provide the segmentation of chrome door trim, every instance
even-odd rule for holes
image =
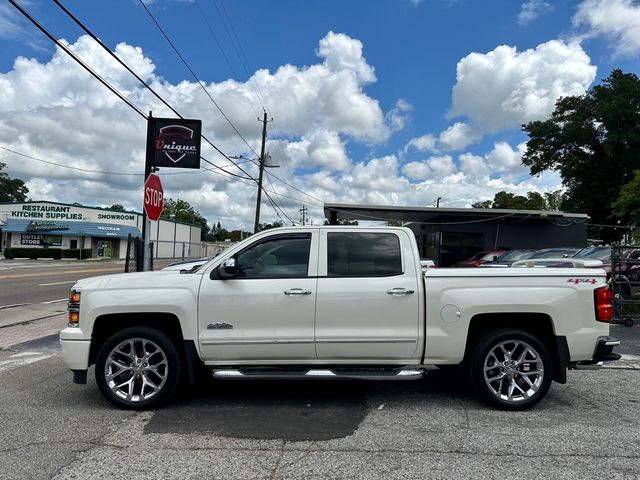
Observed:
[[[399,338],[397,339],[316,339],[316,343],[415,343],[419,340],[415,339],[405,339]]]
[[[237,340],[233,341],[221,340],[204,340],[200,342],[203,345],[271,345],[294,344],[313,344],[315,340]]]

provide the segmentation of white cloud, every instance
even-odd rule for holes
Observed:
[[[513,47],[502,45],[487,53],[472,53],[460,60],[457,66],[457,82],[453,88],[450,117],[467,116],[472,128],[479,132],[494,132],[502,129],[513,128],[530,121],[544,119],[553,111],[555,103],[560,97],[583,94],[595,78],[597,68],[591,64],[589,57],[578,43],[553,40],[531,49],[519,52]]]
[[[468,124],[461,122],[456,122],[445,130],[439,135],[438,143],[440,147],[446,150],[460,150],[473,143],[480,138],[480,135]]]
[[[409,119],[409,114],[413,107],[406,101],[402,99],[398,99],[390,111],[388,111],[385,117],[387,123],[392,132],[402,130],[405,126]]]
[[[428,151],[432,151],[436,149],[437,138],[430,134],[426,134],[419,137],[412,138],[405,146],[403,149],[403,153],[407,153],[411,148],[421,152]]]
[[[553,8],[551,4],[543,0],[527,0],[521,5],[521,9],[518,16],[518,20],[519,24],[524,25],[528,24],[535,20],[541,15],[549,11]]]
[[[379,145],[407,121],[410,106],[401,100],[385,115],[376,99],[364,93],[363,86],[375,80],[374,71],[363,58],[361,42],[340,34],[330,34],[321,41],[319,63],[307,66],[284,65],[272,72],[259,69],[247,83],[230,80],[205,85],[255,150],[260,145],[260,126],[251,107],[253,82],[257,83],[277,123],[270,124],[268,149],[279,169],[268,170],[264,186],[295,220],[297,210],[305,203],[312,217],[322,217],[321,201],[399,205],[429,205],[440,195],[445,206],[464,206],[502,190],[524,193],[530,189],[556,189],[552,176],[535,179],[520,175],[516,160],[522,149],[498,144],[485,155],[462,154],[457,160],[448,155],[424,155],[422,162],[401,163],[395,155],[381,156],[356,164],[349,156],[350,144]],[[92,205],[122,204],[140,210],[146,123],[63,54],[57,51],[47,63],[18,57],[11,70],[0,75],[0,145],[43,159],[77,168],[138,175],[110,175],[66,169],[29,160],[0,150],[0,161],[8,164],[10,176],[27,180],[31,198]],[[219,222],[228,229],[252,225],[256,194],[256,183],[229,177],[203,163],[210,170],[186,171],[164,169],[160,172],[167,197],[186,199],[211,222]],[[121,43],[116,49],[152,86],[184,115],[203,119],[204,132],[226,153],[253,156],[212,105],[199,86],[189,81],[171,83],[157,75],[153,61],[139,48]],[[85,36],[71,46],[144,111],[151,109],[158,116],[170,116],[169,112]],[[455,143],[455,128],[441,138],[428,134],[410,140],[404,150],[432,152]],[[237,174],[242,173],[203,142],[203,156]],[[269,222],[278,219],[264,196],[261,221]],[[257,176],[257,167],[250,161],[241,165],[251,176]],[[272,173],[295,185],[297,190],[272,178]],[[492,178],[497,171],[502,178]]]
[[[363,87],[376,81],[374,70],[363,57],[363,43],[344,34],[330,32],[319,42],[317,63],[306,66],[283,65],[274,71],[259,70],[245,83],[231,79],[217,83],[203,83],[254,150],[259,151],[260,128],[251,105],[257,104],[254,84],[258,85],[265,102],[277,121],[277,131],[272,125],[268,147],[274,159],[282,168],[272,172],[318,198],[330,200],[335,196],[347,195],[340,177],[332,177],[330,171],[348,172],[351,185],[364,185],[374,180],[376,162],[353,169],[346,148],[349,142],[360,142],[366,145],[383,143],[395,131],[404,127],[411,109],[408,102],[399,99],[385,115],[377,100],[365,94]],[[0,144],[25,154],[76,168],[117,173],[143,172],[146,122],[58,49],[47,62],[18,57],[9,71],[0,74]],[[116,202],[140,209],[140,176],[110,175],[66,169],[29,160],[0,150],[0,160],[8,164],[11,175],[25,180],[31,190],[30,197],[95,205],[110,205]],[[187,172],[161,171],[167,197],[187,199],[211,220],[234,226],[251,221],[256,189],[254,184],[227,178],[220,172],[203,164],[211,171]],[[255,156],[213,106],[198,84],[188,81],[171,83],[157,75],[153,61],[138,47],[122,43],[116,46],[115,52],[183,115],[203,119],[203,132],[228,154]],[[171,112],[138,84],[126,71],[88,37],[82,36],[69,46],[143,111],[152,110],[155,116],[174,116]],[[292,202],[299,208],[301,193],[274,181],[266,183],[266,188],[278,190],[283,197],[273,196],[286,205]],[[230,164],[203,141],[203,156],[220,165]],[[266,222],[276,217],[265,199],[263,210]],[[352,200],[361,201],[360,195],[381,199],[376,193],[359,190]],[[242,167],[254,177],[258,173],[254,163],[245,163]],[[243,175],[237,168],[227,167],[232,172]],[[384,177],[377,180],[384,190]]]
[[[575,26],[586,26],[589,35],[606,37],[611,41],[616,57],[637,55],[640,51],[640,5],[631,0],[585,0],[579,5],[573,20]]]
[[[441,156],[434,156],[420,162],[412,162],[405,164],[402,168],[402,173],[410,179],[413,180],[425,180],[429,178],[441,178],[446,177],[456,172],[456,168],[451,156],[447,155]]]
[[[527,168],[522,166],[522,157],[526,150],[526,143],[522,143],[517,146],[517,150],[514,150],[507,142],[496,142],[493,148],[486,156],[487,162],[493,171],[497,171],[501,172],[508,171],[520,171]]]
[[[405,179],[398,177],[398,162],[395,155],[390,155],[379,158],[373,159],[366,163],[359,163],[354,166],[351,175],[345,177],[347,183],[353,188],[370,191],[393,192],[401,192],[407,187],[408,183]]]
[[[376,80],[374,68],[368,65],[362,54],[363,48],[362,42],[358,40],[341,33],[335,33],[331,31],[319,42],[318,56],[325,59],[325,65],[333,72],[348,71],[354,73],[356,77],[364,83],[371,83]]]
[[[296,167],[310,167],[314,166],[326,168],[330,170],[345,170],[350,164],[345,151],[344,142],[340,140],[339,135],[335,132],[324,130],[317,130],[302,138],[299,142],[291,142],[286,145],[285,151]]]

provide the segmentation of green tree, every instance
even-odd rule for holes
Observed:
[[[2,170],[6,168],[6,164],[0,162],[0,202],[18,202],[25,201],[27,198],[28,189],[22,180],[10,178],[8,174]]]
[[[202,234],[204,238],[209,232],[209,228],[206,219],[192,206],[187,202],[180,199],[174,200],[170,198],[164,200],[164,207],[160,218],[200,226],[202,229]]]
[[[620,189],[619,195],[615,202],[612,205],[612,210],[615,215],[622,218],[628,218],[631,223],[636,224],[640,223],[640,170],[636,170],[634,173],[634,178]]]
[[[123,205],[119,204],[115,204],[107,208],[109,210],[121,212],[126,212],[126,211]]]
[[[275,221],[272,223],[260,223],[259,230],[261,231],[276,228],[282,227],[284,222],[280,221]]]
[[[532,210],[559,210],[562,194],[561,190],[554,192],[547,192],[544,195],[538,192],[528,192],[526,196],[518,195],[504,191],[496,193],[493,200],[488,200],[476,202],[472,204],[473,208],[517,209]]]
[[[550,119],[543,121],[535,121],[523,126],[523,130],[530,136],[522,163],[529,167],[531,174],[536,175],[548,170],[557,171],[561,176],[566,190],[562,205],[565,210],[590,214],[590,222],[597,224],[610,224],[614,220],[628,221],[628,214],[618,215],[613,211],[612,205],[618,198],[622,187],[632,180],[634,171],[640,169],[640,80],[635,74],[614,70],[609,76],[584,95],[561,98],[557,103]],[[614,229],[591,228],[590,237],[599,237],[608,242],[615,240],[621,235]]]

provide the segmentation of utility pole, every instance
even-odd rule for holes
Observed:
[[[262,122],[263,123],[262,138],[261,152],[259,160],[259,171],[258,186],[257,199],[255,219],[254,228],[254,234],[259,232],[259,227],[260,209],[261,203],[262,191],[263,173],[265,165],[265,151],[266,137],[267,117],[267,113],[268,112],[264,111],[264,116]]]
[[[305,226],[306,216],[307,211],[308,213],[308,209],[303,204],[303,206],[299,211],[302,215],[302,226]]]

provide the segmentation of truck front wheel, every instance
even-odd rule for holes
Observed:
[[[477,392],[490,404],[506,410],[523,410],[531,407],[543,399],[550,387],[552,376],[551,356],[545,345],[532,335],[519,329],[500,329],[488,333],[478,340],[470,358],[469,371],[472,383]]]
[[[120,408],[140,410],[155,407],[164,401],[171,395],[179,381],[182,368],[180,354],[173,340],[161,331],[146,327],[131,327],[119,332],[107,340],[98,352],[95,369],[96,381],[101,393],[112,403]]]

